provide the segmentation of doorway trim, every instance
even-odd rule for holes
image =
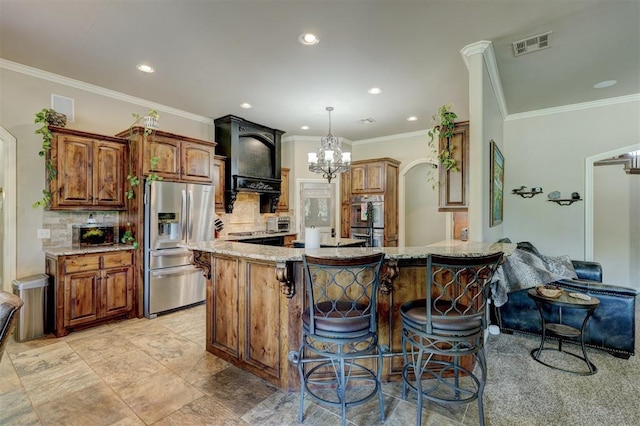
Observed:
[[[399,226],[398,247],[405,247],[405,242],[406,222],[405,218],[406,210],[405,205],[406,199],[405,195],[406,185],[406,174],[414,167],[421,164],[430,164],[433,166],[437,166],[437,164],[427,158],[421,158],[413,161],[407,164],[407,166],[402,168],[399,173],[398,202],[398,218]],[[445,232],[447,236],[449,240],[453,230],[453,217],[452,213],[446,213],[446,228]]]
[[[2,142],[4,153],[4,203],[3,207],[4,213],[4,221],[3,225],[4,229],[3,250],[4,256],[2,289],[6,291],[10,291],[10,284],[16,277],[16,227],[17,223],[16,210],[17,203],[16,194],[16,171],[17,169],[16,146],[17,139],[0,125],[0,138]]]
[[[617,156],[628,152],[640,150],[640,144],[635,144],[588,157],[585,160],[585,245],[584,257],[586,261],[593,261],[594,253],[594,167],[594,163],[601,160]]]

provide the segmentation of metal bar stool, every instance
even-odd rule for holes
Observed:
[[[500,252],[486,256],[462,257],[431,255],[427,259],[426,299],[409,301],[401,306],[403,334],[402,338],[404,365],[402,374],[403,382],[402,397],[406,398],[408,388],[417,393],[417,425],[421,426],[423,398],[439,403],[459,405],[477,400],[480,424],[484,425],[482,396],[486,379],[486,361],[484,353],[484,330],[487,326],[485,313],[488,285],[504,253]],[[461,357],[471,355],[481,371],[474,373],[473,365],[461,365]]]
[[[300,389],[299,422],[303,421],[305,392],[317,402],[341,408],[342,424],[346,424],[346,409],[365,402],[378,395],[381,418],[384,421],[384,409],[380,379],[382,370],[382,352],[378,343],[376,299],[384,253],[378,254],[352,258],[322,258],[303,255],[308,306],[303,312],[302,342],[299,351],[296,355],[301,382]],[[377,372],[363,365],[363,359],[377,359]],[[305,371],[304,364],[310,364]]]

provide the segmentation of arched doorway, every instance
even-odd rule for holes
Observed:
[[[10,291],[11,281],[16,278],[16,175],[16,138],[6,130],[0,126],[0,153],[1,151],[0,163],[3,166],[0,184],[2,191],[0,194],[0,201],[1,205],[0,210],[0,244],[2,253],[0,253],[0,288],[6,291]]]
[[[452,223],[450,214],[438,212],[438,191],[433,189],[430,183],[426,181],[428,169],[433,168],[433,164],[426,159],[420,159],[412,162],[401,170],[399,180],[399,247],[422,246],[444,240],[451,234]]]
[[[585,259],[601,262],[605,274],[604,279],[609,282],[624,286],[640,288],[638,283],[632,277],[640,276],[640,265],[632,261],[640,256],[640,225],[637,220],[640,215],[640,176],[625,174],[621,165],[596,166],[596,163],[608,164],[607,160],[621,155],[640,150],[640,143],[588,157],[585,162]]]

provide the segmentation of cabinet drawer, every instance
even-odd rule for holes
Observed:
[[[84,255],[80,256],[76,256],[65,258],[65,272],[68,273],[75,272],[96,270],[100,268],[100,255]]]
[[[122,252],[116,252],[102,255],[102,268],[110,268],[115,267],[128,266],[132,264],[132,251],[124,251]]]

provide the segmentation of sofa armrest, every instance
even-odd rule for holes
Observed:
[[[633,288],[607,284],[590,280],[572,279],[563,279],[554,283],[565,289],[580,291],[593,294],[597,296],[599,294],[606,294],[630,297],[635,297],[639,295],[640,291]]]
[[[600,282],[602,282],[602,267],[600,263],[596,262],[588,261],[572,260],[572,263],[579,279]]]

